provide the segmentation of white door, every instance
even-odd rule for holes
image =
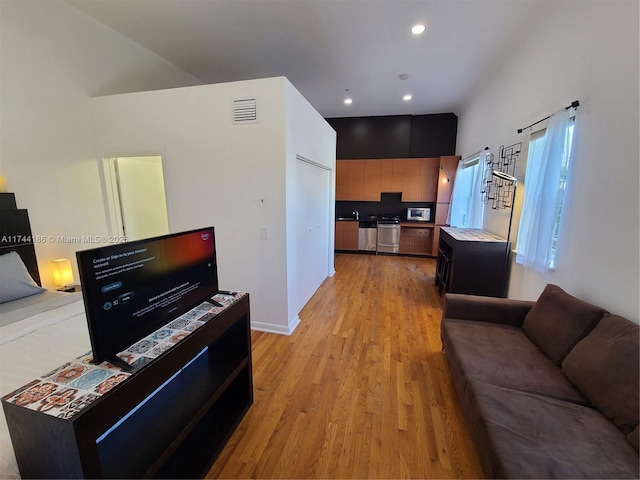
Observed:
[[[168,234],[169,228],[162,162],[162,158],[158,156],[141,156],[137,157],[118,157],[106,159],[110,186],[107,190],[107,200],[110,206],[114,234],[123,235],[129,240],[134,240]]]
[[[297,309],[301,310],[328,275],[329,258],[330,184],[331,174],[330,170],[298,158],[296,165],[296,198],[297,220]]]

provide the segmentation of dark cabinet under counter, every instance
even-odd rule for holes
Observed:
[[[440,233],[436,270],[435,283],[441,293],[448,292],[496,297],[506,297],[508,278],[508,265],[510,244],[504,239],[488,232],[478,229],[442,227]]]

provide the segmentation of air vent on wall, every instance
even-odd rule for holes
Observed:
[[[253,97],[241,98],[233,100],[233,124],[258,123],[257,98]]]

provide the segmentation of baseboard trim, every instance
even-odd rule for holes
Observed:
[[[297,314],[294,319],[290,323],[288,327],[283,326],[269,323],[261,322],[257,322],[251,321],[251,329],[253,330],[270,333],[274,333],[284,335],[291,335],[296,328],[300,324],[300,319]]]

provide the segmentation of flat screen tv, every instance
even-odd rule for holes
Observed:
[[[218,283],[214,227],[200,229],[76,252],[94,363],[105,361],[127,368],[127,364],[115,355],[203,301],[209,299],[218,292]]]

